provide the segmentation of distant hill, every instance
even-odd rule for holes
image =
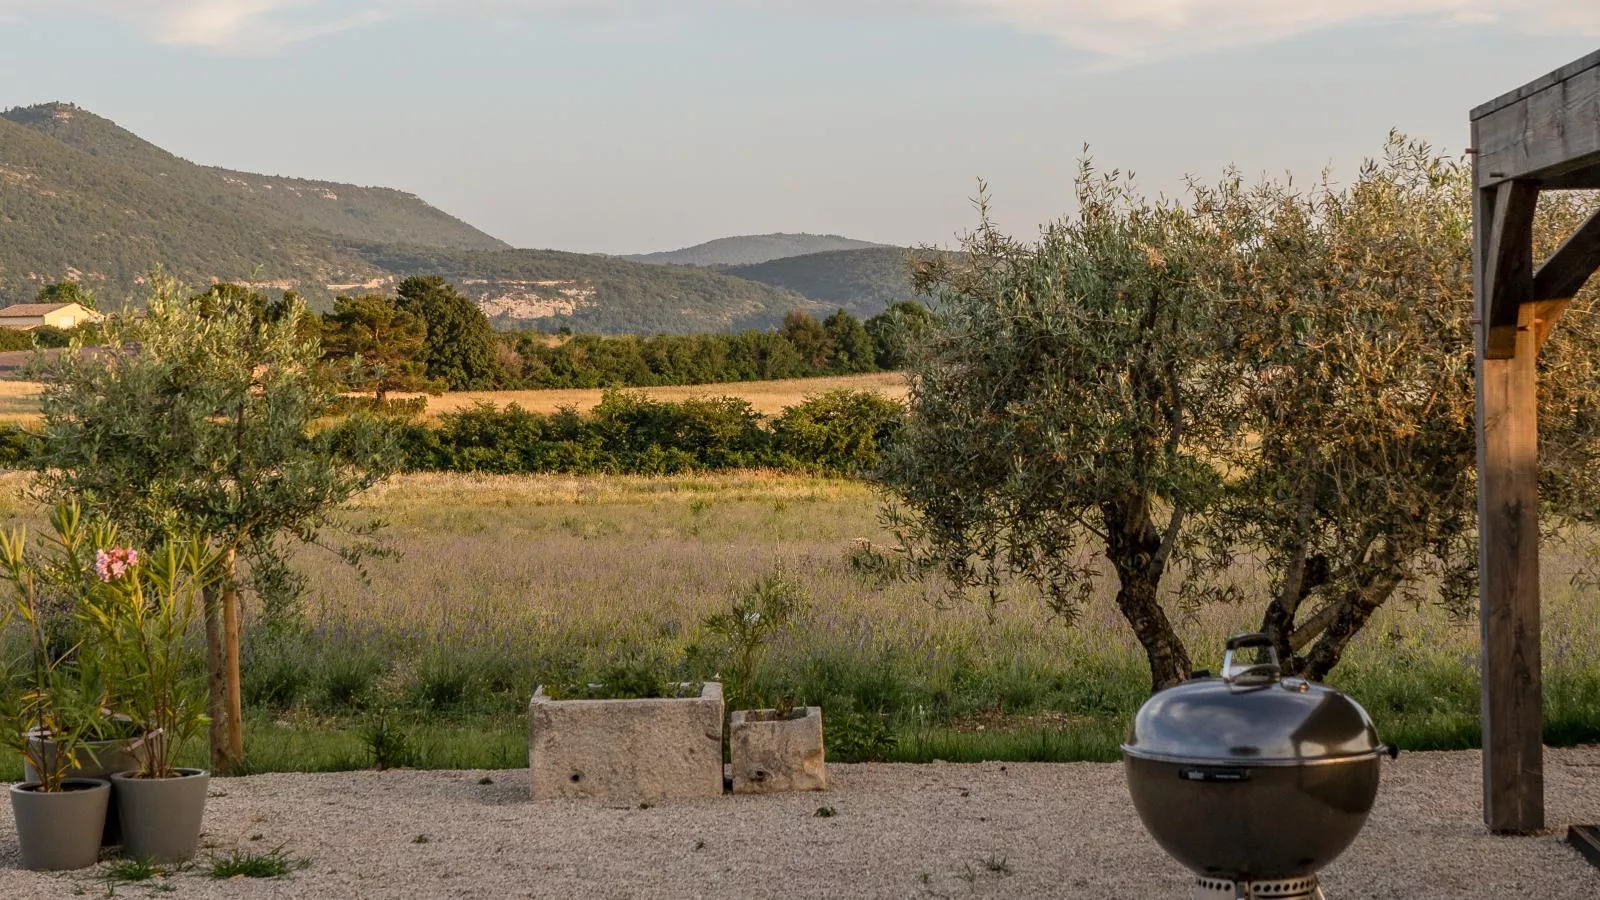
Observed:
[[[359,241],[416,243],[464,249],[505,249],[510,246],[431,206],[415,196],[395,190],[256,174],[196,165],[165,151],[100,116],[67,104],[55,103],[9,110],[0,116],[101,160],[162,182],[193,201],[223,210],[277,220],[277,224],[310,227]]]
[[[294,289],[321,305],[339,293],[390,289],[400,277],[435,273],[455,282],[500,324],[553,329],[563,325],[601,333],[694,332],[775,325],[791,309],[826,311],[823,305],[784,288],[703,269],[648,265],[607,256],[515,249],[401,191],[230,171],[190,163],[91,113],[68,104],[48,104],[0,113],[0,304],[31,300],[41,285],[73,277],[95,290],[107,306],[138,298],[143,277],[158,263],[189,285],[248,280],[267,288]]]
[[[843,308],[861,319],[875,315],[893,303],[914,298],[909,269],[914,256],[927,252],[895,247],[872,247],[865,249],[839,250],[781,258],[753,265],[724,267],[719,270],[726,274],[791,290],[821,304],[829,310]]]
[[[15,302],[31,299],[41,285],[76,276],[110,302],[120,302],[158,262],[187,282],[204,284],[213,278],[242,279],[254,273],[266,282],[316,283],[365,280],[379,273],[357,255],[336,245],[336,237],[294,224],[280,215],[254,212],[242,199],[216,203],[186,187],[185,179],[143,172],[119,161],[115,145],[104,152],[72,147],[44,132],[19,123],[16,110],[0,116],[0,300]]]
[[[775,234],[738,236],[719,239],[679,250],[624,256],[620,258],[638,262],[690,266],[746,266],[783,258],[830,251],[880,247],[884,245],[832,235],[773,233]]]

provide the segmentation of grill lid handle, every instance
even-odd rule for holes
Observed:
[[[1221,675],[1224,682],[1242,684],[1263,684],[1277,681],[1281,675],[1281,665],[1272,641],[1268,635],[1258,632],[1235,634],[1227,639]],[[1236,650],[1253,649],[1265,650],[1265,661],[1258,655],[1258,662],[1235,667],[1233,659]]]

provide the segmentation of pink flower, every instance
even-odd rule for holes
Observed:
[[[134,566],[138,563],[138,550],[128,547],[114,547],[109,550],[99,550],[96,554],[95,570],[101,581],[106,582],[121,578]]]

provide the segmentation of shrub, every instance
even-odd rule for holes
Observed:
[[[0,467],[11,468],[23,468],[28,466],[32,458],[37,455],[42,447],[42,439],[36,434],[16,425],[0,426]]]
[[[360,736],[370,759],[371,767],[379,771],[414,765],[416,761],[416,750],[408,734],[386,712],[375,715],[361,731]]]
[[[434,712],[456,710],[467,706],[483,689],[480,667],[473,662],[474,656],[445,648],[439,648],[425,656],[418,665],[410,692],[412,706]]]
[[[325,654],[319,675],[317,705],[322,712],[340,712],[364,708],[384,667],[382,660],[375,651],[362,651],[353,646],[345,646],[337,652]]]
[[[37,346],[41,348],[60,348],[68,346],[71,340],[71,332],[54,326],[46,325],[41,325],[30,330],[27,334],[31,335]]]
[[[760,416],[745,399],[731,397],[692,399],[679,402],[659,402],[637,393],[607,391],[592,413],[592,427],[620,471],[660,474],[699,468],[720,469],[761,464],[770,443],[769,434],[760,427]]]
[[[498,409],[488,402],[442,416],[438,427],[410,424],[400,430],[399,441],[408,469],[491,473],[664,474],[736,468],[771,467],[845,475],[862,474],[875,466],[884,448],[897,435],[904,412],[900,404],[866,392],[839,391],[813,398],[789,410],[769,426],[745,399],[724,397],[665,402],[618,390],[607,392],[588,418],[568,407],[548,416],[528,411],[514,404]]]
[[[893,440],[903,421],[905,411],[902,404],[870,392],[841,389],[816,396],[786,410],[774,423],[775,442],[779,451],[805,468],[836,475],[863,475],[877,468],[883,449]]]
[[[305,659],[295,656],[287,640],[255,640],[245,645],[246,660],[242,668],[242,690],[246,706],[280,710],[292,707],[309,692],[312,680]]]

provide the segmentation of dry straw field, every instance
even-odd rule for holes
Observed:
[[[26,425],[38,420],[40,384],[32,382],[0,379],[0,425],[9,424],[19,424]]]
[[[811,396],[839,389],[869,391],[895,399],[903,399],[906,393],[905,377],[902,373],[889,372],[858,375],[681,386],[634,388],[657,401],[679,401],[690,398],[731,396],[746,399],[760,414],[775,415]],[[549,389],[522,391],[455,392],[428,398],[427,415],[431,418],[486,402],[499,408],[514,403],[529,411],[548,414],[569,406],[586,413],[601,401],[602,389]]]
[[[776,415],[811,396],[839,389],[869,391],[894,399],[903,399],[907,390],[903,373],[890,372],[843,376],[683,386],[632,388],[658,401],[676,401],[690,398],[731,396],[746,399],[762,415]],[[585,413],[601,401],[602,389],[550,389],[546,390],[453,392],[427,397],[426,417],[430,419],[485,403],[501,408],[515,403],[528,411],[547,414],[568,406]],[[39,383],[0,379],[0,424],[29,424],[38,420]],[[396,397],[416,396],[397,393]]]

